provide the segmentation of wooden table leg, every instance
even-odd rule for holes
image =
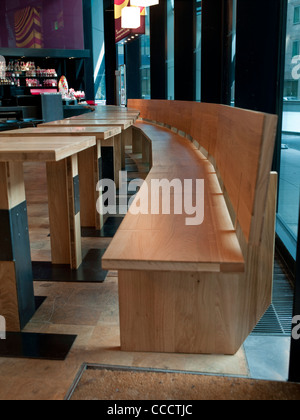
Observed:
[[[108,150],[109,147],[113,151],[103,154],[110,158],[106,161],[103,157],[103,167],[106,167],[103,174],[103,178],[112,179],[112,177],[118,189],[119,187],[119,173],[122,169],[122,156],[123,138],[120,134],[113,137],[102,142],[102,148]],[[112,156],[113,153],[113,158]]]
[[[76,269],[82,264],[81,236],[80,213],[80,198],[78,168],[78,161],[77,154],[64,160],[57,162],[47,162],[47,169],[48,196],[49,208],[50,232],[52,259],[52,264],[69,264],[72,269]]]
[[[149,164],[150,162],[150,151],[151,147],[150,142],[145,138],[147,137],[142,136],[142,159],[143,163]]]
[[[125,147],[129,145],[132,145],[132,135],[133,129],[134,128],[130,127],[125,130],[122,131],[121,137],[121,154],[122,162],[121,160],[122,165],[122,169],[125,169]]]
[[[132,148],[133,154],[137,154],[142,153],[142,135],[140,130],[136,128],[133,128],[132,143]]]
[[[120,172],[122,169],[122,143],[121,134],[115,136],[113,141],[114,143],[114,179],[116,186],[116,188],[119,188],[120,178]]]
[[[23,163],[0,163],[0,230],[1,234],[0,249],[0,315],[5,318],[7,331],[18,332],[24,327],[34,314],[35,310],[35,306],[33,286],[33,280],[28,227],[27,207],[23,174]]]
[[[82,152],[78,156],[78,160],[80,184],[81,217],[81,225],[84,227],[94,227],[99,231],[103,225],[103,216],[97,212],[97,204],[100,194],[97,190],[97,185],[100,179],[102,179],[102,168],[101,145],[101,140],[97,140],[97,146],[93,148],[90,148]]]

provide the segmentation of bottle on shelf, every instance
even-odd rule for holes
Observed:
[[[27,62],[18,60],[10,60],[7,64],[3,64],[2,78],[0,78],[0,86],[16,86],[20,87],[26,85],[26,87],[53,87],[57,88],[58,84],[58,77],[57,73],[55,69],[42,69],[38,66],[32,61]],[[22,83],[21,80],[24,78],[25,79]]]

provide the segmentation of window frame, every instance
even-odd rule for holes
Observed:
[[[294,13],[293,20],[293,24],[296,25],[300,24],[300,6],[298,5],[296,6],[294,6]],[[296,20],[296,12],[298,9],[298,20]]]

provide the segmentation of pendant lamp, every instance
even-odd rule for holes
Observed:
[[[159,4],[159,0],[131,0],[130,5],[131,3],[131,6],[148,7]]]
[[[122,10],[121,22],[121,26],[122,28],[131,29],[136,29],[140,27],[141,23],[140,8],[138,7],[124,7]]]

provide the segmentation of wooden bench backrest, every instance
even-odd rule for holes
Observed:
[[[273,156],[277,123],[277,116],[240,109],[222,105],[180,101],[154,100],[129,100],[128,107],[140,110],[140,118],[163,124],[171,128],[175,128],[189,136],[200,145],[200,149],[213,164],[218,174],[225,197],[232,207],[231,215],[236,226],[240,226],[247,243],[259,244],[262,232],[270,174]]]

